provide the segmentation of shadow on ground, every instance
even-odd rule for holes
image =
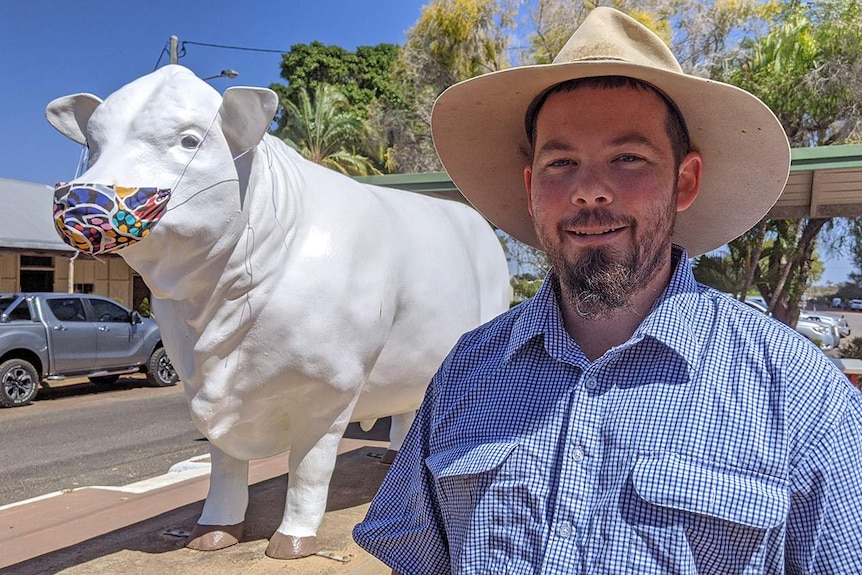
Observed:
[[[200,552],[184,548],[184,538],[165,534],[172,531],[191,531],[203,507],[202,501],[187,504],[152,518],[83,542],[9,567],[3,573],[7,575],[29,575],[42,574],[87,575],[172,573],[217,575],[232,573],[252,573],[256,574],[301,572],[305,574],[348,573],[343,563],[321,557],[311,557],[294,561],[280,561],[266,557],[264,553],[268,539],[280,524],[285,501],[287,474],[251,485],[249,507],[243,539],[238,545],[215,552]],[[380,563],[374,564],[352,541],[351,533],[353,526],[363,518],[367,507],[388,469],[380,460],[386,449],[377,447],[362,447],[339,456],[330,486],[326,517],[318,535],[319,548],[324,551],[357,559],[353,564],[364,569],[356,573],[389,573]]]
[[[85,378],[76,378],[70,382],[60,382],[43,384],[33,402],[53,401],[66,398],[90,395],[106,395],[117,394],[131,390],[152,387],[143,374],[120,377],[115,383],[103,385],[91,383]]]

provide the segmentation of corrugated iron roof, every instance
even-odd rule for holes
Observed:
[[[55,231],[52,216],[53,189],[47,185],[0,178],[0,248],[60,252],[74,254],[75,250],[63,242]]]

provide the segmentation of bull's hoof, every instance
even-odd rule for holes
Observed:
[[[244,522],[233,525],[205,525],[197,524],[192,531],[185,546],[189,548],[201,551],[213,551],[225,548],[234,545],[239,542],[243,534]]]
[[[277,559],[296,559],[309,556],[314,554],[318,551],[316,537],[312,536],[308,537],[300,537],[283,534],[279,532],[275,532],[271,538],[265,552],[267,556]]]
[[[398,452],[390,449],[388,449],[380,460],[384,464],[392,464]]]

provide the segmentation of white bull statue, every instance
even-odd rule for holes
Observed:
[[[131,82],[103,101],[90,94],[71,95],[50,102],[45,115],[61,133],[89,148],[89,167],[76,181],[56,188],[54,216],[59,233],[74,247],[91,254],[118,252],[152,289],[153,305],[167,351],[183,382],[193,421],[210,442],[212,469],[208,497],[187,546],[203,550],[221,549],[240,540],[248,501],[248,461],[289,451],[289,482],[283,519],[265,551],[273,558],[299,558],[316,552],[316,533],[324,515],[328,487],[340,439],[350,421],[369,422],[392,414],[391,450],[398,450],[431,377],[460,334],[506,310],[509,300],[508,268],[499,241],[483,217],[461,203],[363,184],[303,159],[283,142],[266,134],[277,107],[277,96],[269,89],[237,87],[220,94],[184,67],[171,65]]]

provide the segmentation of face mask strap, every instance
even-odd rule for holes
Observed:
[[[203,145],[214,124],[215,121],[219,114],[216,112],[208,126],[202,138],[200,143],[192,156],[188,161],[172,187],[171,190],[176,191],[179,184],[191,163],[196,157]]]

